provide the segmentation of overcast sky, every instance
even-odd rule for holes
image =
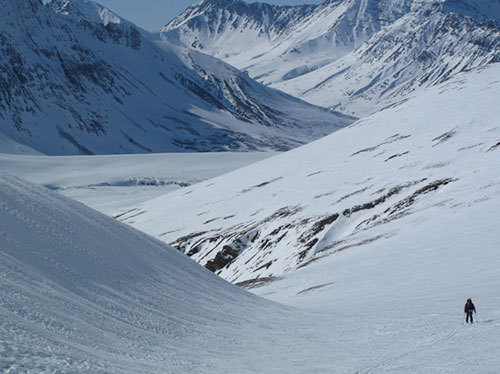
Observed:
[[[150,31],[154,31],[167,23],[172,19],[178,15],[190,5],[199,2],[196,0],[95,0],[95,1],[112,10],[120,16],[133,22],[143,28]],[[319,4],[324,0],[269,0],[267,1],[259,1],[273,4],[286,5]],[[245,0],[250,3],[258,1]]]

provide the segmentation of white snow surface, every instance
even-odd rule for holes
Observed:
[[[500,63],[487,68],[461,74],[457,77],[365,119],[338,133],[293,151],[285,153],[212,180],[140,204],[130,213],[134,226],[179,248],[204,265],[227,245],[239,254],[232,263],[219,269],[219,274],[230,281],[239,282],[258,277],[278,276],[314,260],[372,240],[382,242],[398,234],[408,223],[428,217],[433,211],[444,220],[448,214],[475,204],[498,204],[500,171],[498,164],[500,135],[499,110],[496,103],[500,90]],[[164,225],[175,216],[175,224]],[[127,213],[120,218],[128,222]]]
[[[119,24],[124,23],[132,25],[131,23],[125,20],[110,10],[93,1],[87,0],[71,1],[73,0],[52,0],[50,3],[51,7],[57,12],[67,16],[71,15],[74,17],[91,22],[104,24],[105,26],[111,23]]]
[[[220,175],[272,156],[275,153],[255,152],[217,152],[213,153],[183,153],[131,155],[79,156],[35,156],[0,154],[0,170],[35,183],[49,188],[83,203],[107,215],[122,212],[128,207],[167,193]]]
[[[48,155],[156,153],[164,152],[263,151],[286,150],[319,138],[353,122],[351,118],[315,106],[256,82],[243,73],[223,62],[206,55],[164,42],[107,12],[104,8],[88,0],[59,0],[45,6],[38,0],[7,0],[0,15],[0,109],[0,135]],[[0,142],[0,152],[7,153]]]
[[[41,153],[36,151],[29,147],[25,145],[18,143],[6,136],[0,133],[0,150],[5,153],[10,154],[17,155],[15,154],[23,155],[21,154],[30,155],[41,155]]]
[[[53,192],[7,175],[0,176],[0,367],[4,372],[147,373],[452,373],[467,371],[498,373],[500,341],[499,265],[500,129],[497,101],[500,91],[500,65],[493,65],[460,75],[317,142],[214,179],[176,191],[136,207],[141,215],[121,217],[167,242],[176,241],[186,251],[198,246],[200,251],[192,257],[203,264],[227,245],[242,252],[234,261],[220,271],[221,276],[237,281],[256,279],[245,285],[258,295],[298,308],[292,309],[258,299],[213,276],[166,245]],[[477,324],[462,325],[465,298],[472,297],[478,310]]]

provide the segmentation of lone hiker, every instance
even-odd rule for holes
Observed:
[[[470,323],[473,323],[473,312],[476,313],[476,309],[470,298],[468,299],[467,300],[464,309],[464,313],[466,313],[466,322],[469,323],[469,317],[470,319]]]

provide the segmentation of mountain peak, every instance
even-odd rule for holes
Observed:
[[[205,0],[189,9],[160,30],[160,37],[173,43],[195,49],[219,58],[244,71],[260,82],[319,105],[340,110],[355,116],[363,116],[390,104],[395,96],[405,94],[419,86],[433,84],[464,69],[499,60],[500,20],[500,0],[326,0],[322,4],[287,7],[258,3],[250,4],[235,0]],[[351,55],[353,63],[348,68],[341,59]],[[376,60],[380,65],[369,79],[365,71],[372,71]],[[396,61],[388,68],[388,61]],[[355,78],[354,69],[360,77]],[[408,46],[402,49],[398,45]]]
[[[224,6],[225,5],[243,2],[240,0],[203,0],[198,3],[202,4],[205,3],[211,4]]]
[[[0,22],[0,33],[9,36],[0,40],[5,53],[0,53],[0,69],[2,73],[0,84],[0,118],[7,125],[0,131],[18,143],[25,144],[42,153],[56,154],[137,153],[179,151],[268,150],[285,150],[318,138],[349,124],[352,120],[301,101],[258,84],[237,70],[211,57],[150,39],[131,24],[118,18],[113,20],[108,10],[89,0],[56,0],[45,6],[37,0],[8,0]]]
[[[248,3],[244,1],[240,0],[202,0],[202,1],[194,5],[194,9],[198,9],[201,11],[205,11],[208,9],[222,9],[231,11],[236,13],[241,14],[248,12],[254,12],[258,9],[269,8],[276,8],[280,6],[278,6],[260,2]]]

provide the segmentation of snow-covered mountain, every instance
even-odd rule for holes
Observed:
[[[137,211],[136,220],[147,214],[150,226],[166,229],[164,236],[183,235],[185,246],[198,239],[204,252],[211,244],[209,238],[221,241],[213,253],[224,249],[243,250],[236,259],[224,267],[221,274],[232,276],[232,268],[260,278],[245,284],[258,294],[296,307],[292,310],[254,297],[224,282],[166,245],[53,192],[7,175],[0,175],[0,366],[4,372],[139,373],[372,373],[389,372],[418,374],[468,372],[495,373],[500,364],[500,305],[498,297],[500,178],[498,166],[500,131],[496,102],[500,89],[498,65],[460,75],[396,107],[390,108],[320,141],[200,185],[192,186],[157,201],[156,211]],[[226,225],[236,231],[254,224],[258,247],[218,230]],[[463,301],[472,296],[478,310],[474,326],[462,324]],[[318,238],[297,270],[278,275],[285,261],[296,267],[297,254]],[[252,252],[259,260],[270,261],[277,256],[285,258],[259,270],[251,258],[247,265],[239,260]],[[304,233],[310,242],[295,244],[296,239]],[[191,225],[197,238],[184,235]],[[165,212],[163,222],[152,219]]]
[[[104,8],[86,0],[58,0],[46,5],[38,0],[5,0],[0,17],[0,131],[14,142],[26,145],[45,154],[74,154],[137,153],[175,151],[262,150],[284,150],[315,139],[350,123],[350,119],[311,105],[257,83],[237,70],[214,58],[160,41]]]
[[[500,365],[500,305],[498,297],[500,177],[499,169],[500,133],[496,100],[500,92],[500,66],[494,65],[460,75],[317,142],[210,181],[175,192],[141,206],[134,219],[164,240],[177,240],[178,247],[200,251],[192,257],[211,267],[225,265],[217,272],[241,282],[255,293],[301,309],[291,309],[261,300],[231,286],[161,242],[48,190],[7,175],[0,175],[0,366],[4,372],[139,373],[365,373],[390,372],[419,374],[470,371],[494,374]],[[478,310],[474,326],[462,324],[463,301],[472,296]]]
[[[496,0],[331,0],[319,5],[289,7],[275,6],[260,3],[248,4],[240,0],[204,0],[189,8],[158,32],[163,39],[216,56],[249,73],[253,77],[262,82],[318,105],[334,108],[361,117],[372,113],[402,98],[419,87],[432,85],[461,71],[500,61],[500,3]]]
[[[275,278],[344,252],[364,250],[372,245],[379,247],[393,243],[403,244],[410,232],[415,239],[424,236],[436,238],[436,245],[452,252],[464,239],[489,249],[493,243],[483,242],[482,233],[464,233],[465,237],[450,237],[441,231],[467,222],[456,222],[456,217],[468,216],[478,225],[491,226],[491,222],[498,222],[498,216],[493,217],[486,207],[500,207],[500,135],[498,98],[500,94],[500,63],[457,75],[457,76],[316,142],[206,182],[163,196],[129,209],[120,219],[171,244],[200,263],[228,280],[246,285]],[[498,234],[483,237],[498,245]]]

